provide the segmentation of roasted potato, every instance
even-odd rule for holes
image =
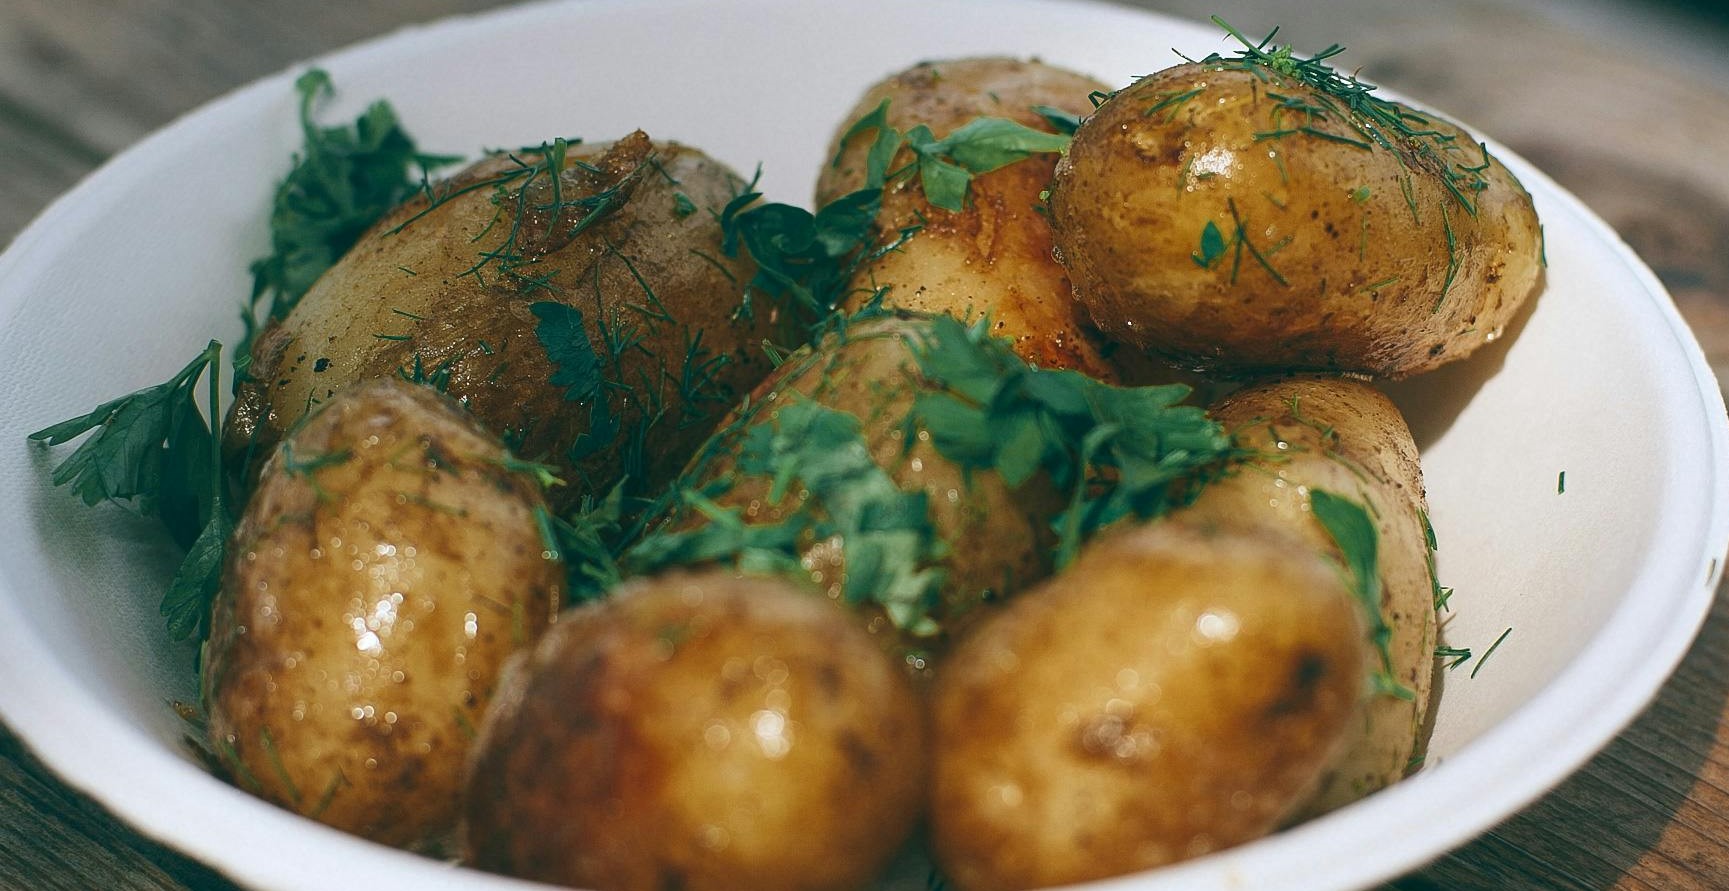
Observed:
[[[1042,472],[1011,488],[995,470],[965,468],[940,453],[913,412],[918,399],[936,389],[922,374],[914,350],[930,332],[928,319],[893,316],[858,324],[787,360],[700,451],[679,485],[702,500],[688,503],[665,525],[672,530],[711,529],[717,542],[735,540],[715,514],[730,511],[740,520],[797,536],[798,565],[781,568],[827,598],[859,609],[869,630],[916,675],[927,674],[932,658],[971,621],[980,606],[1012,595],[1050,573],[1054,540],[1050,522],[1067,503]],[[721,562],[746,567],[755,555],[750,547],[728,547],[716,556],[699,543],[686,548],[695,557],[718,556]],[[809,510],[859,534],[817,537],[799,523]]]
[[[467,798],[466,836],[472,862],[483,869],[603,891],[854,891],[876,874],[913,827],[922,802],[926,729],[920,703],[907,680],[852,619],[780,580],[715,572],[673,574],[629,583],[608,599],[566,614],[515,673],[484,726]]]
[[[556,465],[571,484],[554,493],[562,506],[609,487],[626,474],[647,491],[673,476],[734,400],[770,369],[759,344],[778,333],[772,306],[741,315],[741,290],[755,266],[724,254],[717,213],[745,187],[733,172],[690,146],[651,141],[640,131],[614,143],[570,146],[541,155],[505,155],[484,160],[435,188],[436,203],[421,196],[388,215],[312,287],[282,322],[258,338],[227,423],[226,452],[255,466],[305,412],[350,382],[389,375],[429,381],[445,389],[522,456]]]
[[[904,227],[919,226],[917,233],[898,248],[861,265],[854,275],[849,309],[856,309],[886,287],[885,305],[970,319],[989,315],[995,335],[1011,339],[1023,359],[1045,368],[1075,368],[1102,379],[1115,380],[1119,371],[1106,355],[1110,350],[1073,299],[1067,274],[1052,255],[1052,236],[1040,195],[1049,185],[1057,155],[1037,154],[973,178],[965,208],[953,212],[928,201],[917,177],[894,178],[886,187],[874,227],[879,243],[891,242]],[[875,134],[866,132],[844,139],[854,123],[871,114],[886,100],[886,123],[901,133],[923,123],[940,139],[981,116],[1003,118],[1052,133],[1053,126],[1035,108],[1045,105],[1076,116],[1091,111],[1090,94],[1107,88],[1092,78],[1039,62],[1002,58],[976,58],[921,63],[871,86],[850,113],[830,144],[832,163],[823,169],[815,191],[819,206],[867,185],[867,156]],[[903,147],[888,167],[897,170],[912,160],[913,150]]]
[[[1049,200],[1057,248],[1091,317],[1108,336],[1199,370],[1238,375],[1285,370],[1346,371],[1399,379],[1463,357],[1499,336],[1539,280],[1541,236],[1530,197],[1504,165],[1471,135],[1444,120],[1370,95],[1367,87],[1321,66],[1299,67],[1249,53],[1168,68],[1120,91],[1083,122],[1057,169]]]
[[[963,891],[1005,891],[1074,883],[1159,866],[1250,840],[1273,830],[1314,788],[1350,730],[1363,684],[1366,644],[1358,606],[1335,568],[1311,546],[1292,537],[1219,531],[1170,518],[1104,536],[1088,546],[1074,564],[989,618],[955,648],[941,669],[929,700],[932,717],[930,827],[937,862],[946,877]]]
[[[202,666],[211,749],[237,784],[288,809],[379,842],[419,848],[436,847],[453,830],[467,753],[506,656],[535,640],[560,606],[564,570],[545,553],[535,513],[546,510],[536,479],[513,469],[507,452],[456,405],[428,388],[386,378],[354,385],[325,401],[270,457],[232,538]]]
[[[1429,546],[1423,479],[1415,444],[1397,407],[1370,384],[1341,378],[1308,377],[1265,383],[1240,390],[1214,406],[1211,412],[1254,457],[1230,476],[1210,483],[1185,512],[1186,520],[1245,531],[1295,535],[1328,554],[1340,554],[1330,533],[1314,516],[1314,493],[1321,490],[1360,504],[1374,521],[1380,594],[1380,619],[1388,636],[1371,654],[1366,674],[1377,679],[1347,747],[1330,767],[1319,791],[1298,816],[1313,816],[1349,803],[1401,779],[1421,750],[1435,660],[1437,588]]]

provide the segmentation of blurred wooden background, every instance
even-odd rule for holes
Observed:
[[[1282,39],[1312,50],[1336,42],[1351,49],[1342,62],[1364,76],[1458,115],[1536,163],[1608,220],[1660,275],[1697,333],[1719,378],[1729,379],[1729,58],[1729,10],[1721,0],[1692,4],[1659,0],[1435,0],[1418,4],[1362,0],[1143,0],[1135,4],[1198,19],[1217,13],[1252,34],[1283,24]],[[0,246],[10,241],[41,208],[118,150],[214,96],[300,60],[416,22],[497,6],[486,0],[378,0],[362,3],[243,0],[5,0],[0,3]],[[1725,587],[1688,658],[1643,716],[1577,776],[1518,816],[1423,871],[1394,883],[1402,891],[1470,889],[1726,889],[1729,884],[1729,593]],[[224,879],[137,834],[44,771],[20,743],[0,726],[0,889],[227,889]]]

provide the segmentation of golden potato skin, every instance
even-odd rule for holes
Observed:
[[[238,387],[225,434],[228,454],[249,458],[253,468],[305,411],[349,382],[382,376],[446,376],[446,390],[522,456],[557,465],[570,484],[552,494],[563,506],[615,483],[637,452],[645,458],[635,481],[649,490],[673,476],[723,412],[770,369],[759,345],[776,334],[771,307],[761,306],[749,319],[735,318],[743,284],[755,271],[749,260],[724,257],[716,214],[744,187],[735,173],[690,146],[648,140],[640,131],[614,143],[571,145],[560,182],[562,201],[571,202],[614,189],[622,200],[572,239],[563,234],[588,211],[570,207],[555,221],[533,207],[552,203],[551,180],[543,171],[533,179],[519,213],[523,176],[510,182],[496,204],[492,179],[544,161],[533,155],[484,159],[441,187],[453,196],[431,209],[422,195],[385,217],[315,284],[283,321],[257,340],[249,374]],[[535,332],[539,321],[530,308],[537,301],[557,301],[579,309],[622,431],[610,443],[572,461],[566,454],[590,426],[591,398],[571,402]],[[514,228],[521,262],[508,274],[501,259],[483,263],[482,252],[503,250]],[[618,342],[640,339],[613,363],[601,322]],[[631,447],[632,434],[663,408],[668,413],[648,427],[647,446]],[[689,349],[699,331],[700,350]]]
[[[794,399],[805,398],[858,417],[868,451],[902,491],[924,490],[929,500],[929,518],[937,538],[949,546],[940,566],[948,573],[932,616],[942,628],[933,637],[896,627],[879,606],[860,604],[867,629],[916,676],[927,677],[941,652],[990,606],[1049,576],[1055,539],[1050,522],[1067,503],[1042,472],[1012,490],[993,469],[967,471],[942,455],[919,428],[909,441],[903,424],[923,386],[912,347],[927,323],[911,315],[897,315],[853,325],[844,336],[834,336],[789,360],[759,387],[742,410],[701,448],[681,484],[706,492],[717,507],[740,509],[749,523],[777,523],[797,508],[806,495],[797,488],[777,503],[771,496],[772,477],[738,473],[733,458],[752,427],[777,423],[778,409]],[[842,580],[847,570],[845,549],[830,541],[809,541],[802,551],[810,585],[833,601],[842,602]]]
[[[1507,169],[1464,131],[1440,119],[1403,110],[1412,129],[1436,131],[1438,137],[1392,138],[1396,151],[1375,144],[1372,125],[1338,100],[1273,71],[1230,60],[1179,65],[1124,88],[1084,122],[1058,168],[1050,197],[1057,247],[1092,318],[1107,335],[1194,368],[1238,375],[1285,370],[1348,371],[1398,379],[1463,357],[1498,336],[1532,290],[1540,274],[1540,232],[1530,197]]]
[[[628,583],[609,598],[566,614],[515,674],[484,728],[468,795],[466,831],[471,862],[485,870],[607,891],[854,891],[875,875],[912,828],[922,803],[925,726],[919,700],[907,681],[852,620],[783,581],[713,572],[675,573]]]
[[[885,305],[973,320],[987,314],[994,320],[992,334],[1012,340],[1019,356],[1043,368],[1074,368],[1101,379],[1116,381],[1119,372],[1107,356],[1110,350],[1073,299],[1067,274],[1054,258],[1050,223],[1040,207],[1056,162],[1055,154],[1039,154],[974,178],[966,207],[958,212],[935,207],[925,197],[917,177],[899,179],[887,186],[874,228],[879,242],[892,241],[905,226],[920,225],[919,232],[898,249],[861,266],[854,276],[849,310],[856,310],[880,287],[887,287]],[[873,85],[849,113],[831,141],[829,157],[839,161],[822,169],[815,192],[819,205],[866,186],[866,157],[874,132],[839,143],[849,127],[888,99],[889,124],[901,132],[925,123],[939,139],[978,117],[1002,117],[1051,133],[1054,128],[1032,108],[1043,104],[1078,115],[1091,112],[1090,93],[1108,88],[1090,77],[1038,62],[1004,58],[973,58],[921,63]],[[895,169],[913,160],[912,150],[903,147],[889,168]]]
[[[1312,789],[1348,732],[1362,685],[1365,643],[1358,609],[1336,570],[1311,548],[1294,539],[1222,532],[1167,519],[1097,538],[1068,568],[988,620],[952,652],[933,687],[930,821],[934,852],[944,875],[963,891],[1003,891],[1068,884],[1151,868],[1247,841],[1271,831]]]
[[[1319,489],[1362,503],[1377,524],[1382,619],[1392,631],[1387,650],[1392,679],[1409,692],[1409,698],[1373,692],[1350,743],[1330,769],[1319,791],[1298,816],[1315,816],[1353,801],[1403,778],[1422,743],[1434,668],[1436,637],[1435,593],[1426,530],[1424,485],[1416,447],[1399,409],[1370,384],[1342,378],[1302,377],[1256,385],[1240,390],[1213,406],[1210,413],[1234,435],[1238,445],[1254,452],[1253,465],[1208,485],[1185,513],[1187,520],[1246,531],[1296,535],[1320,551],[1337,554],[1331,537],[1311,513],[1310,492]],[[1379,651],[1371,653],[1371,672],[1383,669]]]
[[[271,458],[231,540],[204,660],[203,680],[212,749],[238,785],[288,809],[388,845],[435,848],[453,831],[466,756],[506,656],[536,639],[559,608],[564,570],[545,556],[533,512],[545,507],[536,482],[500,463],[505,451],[456,406],[428,388],[385,379],[356,385],[331,397]]]

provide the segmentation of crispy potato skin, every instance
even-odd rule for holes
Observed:
[[[1370,694],[1349,745],[1333,763],[1317,795],[1296,815],[1303,819],[1343,806],[1403,778],[1415,754],[1420,754],[1433,674],[1437,631],[1433,581],[1425,526],[1425,494],[1417,450],[1402,416],[1390,400],[1369,384],[1341,378],[1302,377],[1259,384],[1238,391],[1211,408],[1215,418],[1232,431],[1238,444],[1258,454],[1250,466],[1208,485],[1184,514],[1189,521],[1242,530],[1297,535],[1321,552],[1338,554],[1329,535],[1311,513],[1309,493],[1318,488],[1363,503],[1377,524],[1382,617],[1393,633],[1388,645],[1392,678],[1411,693],[1409,700],[1383,693]],[[1381,670],[1380,653],[1373,651],[1369,671]]]
[[[1540,275],[1540,232],[1530,197],[1500,161],[1486,155],[1472,135],[1429,115],[1411,119],[1414,129],[1431,127],[1454,141],[1404,139],[1396,152],[1374,144],[1338,101],[1275,73],[1194,62],[1154,74],[1121,91],[1084,122],[1056,172],[1050,200],[1058,249],[1091,316],[1107,335],[1195,368],[1239,375],[1282,370],[1349,371],[1398,379],[1463,357],[1498,336],[1532,290]],[[1295,101],[1341,109],[1311,116],[1290,106]],[[1467,197],[1474,214],[1446,186],[1450,178]],[[1210,252],[1203,244],[1210,224],[1220,237]]]
[[[930,696],[933,738],[930,819],[934,851],[945,876],[964,891],[998,891],[1062,885],[1150,868],[1244,842],[1269,832],[1311,791],[1346,735],[1363,682],[1364,640],[1358,610],[1336,571],[1313,549],[1295,539],[1207,530],[1168,519],[1103,537],[1087,547],[1073,565],[985,622],[952,652]]]
[[[272,456],[234,533],[205,658],[203,679],[212,748],[239,785],[275,803],[333,826],[391,845],[425,847],[441,843],[453,828],[466,757],[505,658],[547,628],[560,604],[563,570],[545,556],[532,511],[544,505],[535,481],[502,466],[503,448],[453,404],[428,388],[387,379],[357,385],[334,396]]]
[[[654,425],[638,482],[650,490],[674,475],[728,405],[770,370],[759,343],[777,334],[770,308],[762,306],[749,320],[734,317],[743,283],[755,272],[749,260],[724,257],[715,214],[744,187],[735,173],[689,146],[650,140],[640,131],[616,143],[571,146],[560,188],[566,202],[614,188],[627,199],[574,238],[563,236],[584,211],[566,210],[554,224],[547,211],[517,211],[522,177],[497,201],[487,181],[540,160],[494,157],[473,165],[444,186],[455,195],[429,212],[423,195],[386,216],[320,279],[283,321],[258,339],[250,375],[238,388],[225,433],[226,450],[249,461],[252,470],[306,411],[348,383],[375,377],[448,374],[447,391],[521,455],[555,464],[571,484],[553,493],[561,506],[611,486],[627,468],[630,434],[664,401],[668,414]],[[578,437],[590,431],[590,400],[570,401],[536,335],[538,320],[529,307],[537,301],[558,301],[577,308],[606,380],[630,383],[632,392],[613,389],[611,408],[623,431],[614,441],[581,459],[566,457]],[[501,249],[513,227],[524,263],[513,276],[480,254]],[[616,367],[598,324],[605,323],[618,341],[640,336],[640,348],[621,350]],[[550,181],[543,172],[527,187],[528,207],[551,203]],[[689,362],[712,379],[693,389],[694,405],[678,385]],[[687,361],[688,346],[699,331],[701,350]]]
[[[849,891],[864,886],[911,830],[922,802],[925,727],[920,702],[907,681],[853,621],[783,581],[710,573],[676,573],[631,583],[607,600],[567,613],[514,675],[483,731],[470,786],[466,824],[471,861],[483,869],[606,891]]]
[[[1049,220],[1039,207],[1056,163],[1056,154],[1036,155],[974,178],[967,207],[958,213],[930,205],[916,177],[897,180],[886,188],[875,229],[880,242],[892,241],[905,226],[922,227],[903,247],[864,265],[855,273],[849,310],[857,310],[879,287],[887,287],[886,305],[968,319],[988,314],[994,320],[993,334],[1011,339],[1022,358],[1043,368],[1075,368],[1102,379],[1117,380],[1118,370],[1107,357],[1110,350],[1072,298],[1067,272],[1055,261]],[[839,140],[849,127],[888,98],[888,123],[901,132],[925,123],[939,139],[978,117],[1003,117],[1050,133],[1053,127],[1032,108],[1042,104],[1080,115],[1091,111],[1090,93],[1108,88],[1092,78],[1038,62],[1004,58],[976,58],[922,63],[869,87],[832,139],[829,155],[839,161],[823,168],[815,190],[818,206],[866,185],[865,158],[874,133],[859,135],[843,146]],[[912,151],[904,147],[890,166],[891,171],[913,160]]]
[[[778,502],[771,498],[772,479],[736,473],[734,457],[752,427],[776,423],[777,407],[802,397],[858,417],[869,452],[902,491],[924,490],[930,502],[929,518],[937,537],[950,547],[940,566],[948,573],[932,615],[943,628],[937,636],[921,636],[895,626],[879,606],[854,605],[863,615],[867,629],[917,676],[928,677],[936,656],[992,605],[1038,582],[1051,573],[1055,539],[1050,524],[1066,502],[1042,473],[1013,490],[992,470],[967,471],[942,455],[919,428],[909,441],[903,424],[923,386],[911,345],[926,324],[913,317],[892,317],[852,326],[844,340],[831,336],[815,349],[789,360],[754,393],[745,408],[699,451],[683,483],[704,491],[724,480],[728,485],[711,498],[720,507],[741,509],[748,522],[777,523],[797,508],[803,496],[797,489]],[[811,585],[837,603],[842,603],[842,580],[846,571],[845,550],[827,541],[810,541],[803,551]]]

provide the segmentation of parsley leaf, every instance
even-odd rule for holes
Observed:
[[[46,446],[62,445],[86,433],[92,434],[55,468],[51,478],[55,485],[68,485],[87,506],[104,501],[132,502],[142,515],[159,518],[175,541],[188,551],[159,607],[174,639],[207,635],[209,607],[219,584],[227,539],[234,525],[225,504],[217,425],[207,423],[194,398],[199,379],[206,378],[212,416],[220,416],[220,344],[212,340],[198,356],[168,381],[107,402],[87,414],[36,431],[27,437]]]
[[[809,324],[821,324],[845,299],[856,268],[900,246],[918,230],[909,227],[888,243],[877,244],[873,226],[883,198],[880,188],[864,188],[834,199],[814,212],[782,203],[754,204],[761,196],[753,182],[722,210],[723,253],[735,258],[742,244],[759,268],[746,288],[742,314],[752,313],[752,295],[760,294],[790,308]]]
[[[87,432],[95,431],[52,471],[53,485],[67,485],[87,506],[106,501],[133,502],[140,514],[161,518],[179,545],[189,547],[208,520],[207,507],[196,506],[213,485],[214,461],[211,432],[195,400],[198,381],[219,354],[221,345],[213,341],[197,357],[167,381],[103,403],[90,412],[31,433],[28,439],[50,446],[64,444]]]
[[[1378,534],[1376,526],[1365,507],[1357,502],[1324,490],[1315,489],[1310,492],[1311,511],[1339,549],[1345,570],[1368,623],[1371,643],[1378,649],[1382,668],[1373,677],[1376,692],[1410,700],[1415,694],[1397,682],[1392,674],[1390,648],[1391,629],[1384,620],[1381,609],[1382,583],[1378,566]]]
[[[919,124],[903,134],[888,124],[888,99],[850,126],[839,141],[843,149],[852,139],[874,130],[876,134],[866,158],[866,188],[881,189],[891,179],[916,173],[931,205],[954,212],[962,210],[973,177],[1041,153],[1056,153],[1066,150],[1073,131],[1064,120],[1053,120],[1045,110],[1039,113],[1064,133],[1048,133],[1005,118],[985,117],[975,118],[939,140],[928,126]],[[897,171],[888,170],[895,154],[904,145],[913,151],[913,162]],[[839,153],[831,163],[839,164]]]
[[[299,116],[305,144],[275,192],[270,219],[271,253],[249,265],[253,278],[252,294],[242,315],[247,332],[235,352],[236,371],[243,373],[250,360],[250,342],[264,323],[283,318],[325,270],[335,263],[374,222],[414,193],[430,169],[458,160],[453,157],[422,154],[400,126],[392,106],[382,101],[371,104],[350,127],[320,127],[312,111],[319,100],[335,92],[328,74],[320,69],[309,69],[294,84],[300,96]],[[410,165],[420,168],[420,176],[410,177]]]
[[[913,412],[940,453],[966,468],[994,469],[1012,486],[1042,469],[1070,499],[1071,508],[1055,521],[1059,540],[1056,567],[1067,566],[1087,537],[1125,517],[1153,518],[1192,499],[1195,487],[1183,485],[1217,466],[1234,452],[1229,437],[1201,408],[1179,404],[1191,391],[1184,385],[1118,388],[1070,370],[1040,370],[1021,361],[1006,341],[988,336],[985,320],[969,327],[950,317],[933,318],[913,353],[930,390],[916,398]]]

